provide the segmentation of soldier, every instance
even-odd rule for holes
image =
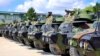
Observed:
[[[72,31],[73,27],[72,23],[74,19],[75,16],[74,16],[72,12],[65,10],[66,14],[64,17],[65,17],[65,19],[63,23],[61,24],[59,28],[60,32],[65,33],[67,33],[67,37],[69,38],[72,37]]]
[[[52,12],[48,12],[48,14],[45,25],[44,25],[40,28],[42,29],[43,35],[48,35],[49,33],[54,31],[54,30],[51,25],[53,20]]]
[[[52,32],[54,31],[54,30],[51,25],[53,20],[52,12],[48,12],[48,14],[45,25],[44,24],[41,28],[43,33],[43,35],[47,35]]]
[[[47,19],[46,20],[46,24],[51,24],[53,20],[52,12],[48,12]]]

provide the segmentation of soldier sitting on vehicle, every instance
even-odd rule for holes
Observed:
[[[60,33],[64,33],[64,34],[67,34],[68,39],[69,38],[72,37],[72,29],[73,29],[73,26],[72,23],[74,19],[74,16],[72,12],[69,12],[67,10],[64,11],[67,13],[65,16],[65,21],[60,25],[59,30],[60,30]],[[67,15],[67,14],[69,14]]]
[[[52,12],[48,12],[48,17],[47,15],[46,23],[41,27],[43,34],[43,35],[48,36],[50,36],[48,35],[54,31],[54,30],[51,25],[53,20]]]

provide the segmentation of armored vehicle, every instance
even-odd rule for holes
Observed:
[[[17,23],[13,25],[13,29],[12,34],[13,40],[18,42],[18,27],[19,27],[18,23]]]
[[[12,24],[11,22],[10,25],[8,28],[9,34],[8,32],[8,37],[9,39],[13,39],[12,33],[14,29],[13,25]]]
[[[36,26],[39,30],[38,29],[37,34],[36,32],[34,36],[35,36],[34,40],[35,38],[34,43],[35,47],[38,49],[43,49],[43,51],[49,52],[50,51],[49,48],[49,43],[48,36],[49,38],[48,34],[52,32],[53,30],[52,26],[51,26],[53,18],[52,16],[52,12],[49,12],[47,18],[45,23],[44,21],[45,24],[44,25],[40,24],[36,25]]]
[[[29,26],[28,31],[28,36],[27,40],[29,45],[32,47],[34,47],[34,34],[37,30],[36,26],[33,24]]]
[[[39,49],[37,46],[37,41],[38,43],[37,38],[39,37],[40,37],[41,33],[40,35],[38,35],[38,37],[36,37],[37,34],[41,32],[41,27],[45,22],[45,18],[41,16],[40,16],[37,21],[31,21],[31,24],[33,24],[29,26],[28,31],[28,40],[29,44],[31,47],[35,47],[35,48]]]
[[[38,30],[34,32],[34,44],[35,48],[40,49],[44,48],[43,47],[42,37],[42,33],[41,28],[43,24],[37,24],[35,25],[37,29]]]
[[[5,38],[6,36],[7,31],[8,33],[7,26],[9,25],[5,25],[4,29],[3,30],[3,34]]]
[[[9,38],[9,32],[10,24],[7,24],[4,28],[4,37]]]
[[[69,15],[71,15],[70,12],[71,11],[68,11],[64,10],[69,14],[64,16],[65,18],[65,20],[64,18],[62,22],[64,23],[58,24],[54,24],[55,28],[54,26],[54,32],[52,32],[52,33],[49,38],[50,38],[49,46],[50,50],[53,54],[55,54],[59,55],[67,53],[66,51],[68,50],[67,47],[68,41],[67,34],[68,32],[69,34],[68,35],[72,34],[71,33],[72,29],[73,26],[71,22],[73,21],[73,18]],[[70,38],[71,36],[68,37]],[[56,29],[56,33],[55,31]],[[61,17],[61,19],[62,19],[62,18]],[[71,20],[70,21],[70,19],[71,19]],[[59,27],[59,25],[60,25],[60,26]]]
[[[18,24],[17,22],[17,30],[16,28],[17,32],[17,41],[21,43],[21,38],[20,40],[21,35],[20,32],[23,22],[19,22]]]
[[[51,52],[54,54],[61,55],[68,55],[69,53],[69,41],[73,36],[76,32],[75,32],[78,28],[78,30],[82,30],[84,29],[80,28],[83,24],[84,26],[86,22],[84,21],[74,21],[69,24],[69,25],[65,23],[61,24],[59,28],[62,27],[61,30],[60,30],[57,32],[52,33],[52,35],[50,37],[49,47]],[[69,31],[70,31],[71,30],[71,32],[66,32]],[[89,26],[85,27],[88,28],[88,27]],[[59,24],[58,23],[58,25],[59,25]],[[57,26],[56,25],[56,27],[57,27]],[[65,26],[66,26],[66,27],[65,28]],[[68,26],[68,27],[67,28],[67,26]],[[71,28],[71,27],[72,27],[73,28]],[[76,28],[76,29],[75,30],[75,28]]]
[[[0,36],[1,38],[4,34],[3,35],[4,31],[5,24],[1,24],[0,27]]]
[[[100,31],[100,27],[99,27],[100,25],[99,19],[97,19],[97,21],[94,22],[94,23],[92,24],[92,27],[90,26],[90,28],[87,29],[76,33],[71,40],[69,41],[69,44],[70,44],[70,50],[69,50],[70,56],[100,56],[100,50],[99,49],[100,49],[100,32],[99,32]],[[99,18],[99,17],[96,17]],[[98,16],[98,15],[97,15]],[[85,26],[84,27],[85,27]]]
[[[83,19],[82,17],[80,21],[79,19],[76,19],[76,16],[78,15],[74,15],[73,11],[71,12],[72,11],[67,11],[68,15],[65,15],[65,19],[63,23],[59,26],[58,31],[59,32],[56,32],[52,34],[51,33],[49,45],[50,50],[53,54],[62,55],[68,55],[69,53],[69,40],[72,38],[75,33],[77,33],[77,31],[80,31],[81,29],[81,31],[90,27],[86,24],[87,20],[83,20],[85,21],[81,20]],[[78,17],[77,16],[77,18],[78,18]],[[84,26],[85,26],[85,27],[84,28]]]
[[[20,27],[18,32],[18,36],[19,42],[20,42],[24,44],[27,44],[25,42],[25,38],[27,38],[27,28],[25,22],[22,22],[21,26]]]
[[[72,40],[70,42],[70,46],[71,44],[70,49],[70,56],[85,56],[83,55],[88,56],[100,56],[100,31],[99,33],[100,29],[100,22],[96,21],[93,23],[93,27],[83,31],[76,34]]]
[[[49,49],[47,48],[45,48],[43,49],[43,44],[44,44],[42,40],[42,35],[43,33],[41,28],[43,24],[44,26],[44,24],[46,20],[45,18],[39,18],[42,19],[37,22],[39,23],[35,25],[37,29],[38,30],[34,32],[34,44],[35,48],[40,49],[47,50]]]

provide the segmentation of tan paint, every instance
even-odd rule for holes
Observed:
[[[70,12],[69,14],[64,16],[65,17],[65,21],[63,22],[68,23],[72,23],[70,22],[74,21],[75,16],[73,14],[71,17]]]
[[[87,34],[91,33],[95,31],[95,29],[87,29],[86,31],[77,33],[74,37],[76,39],[80,40],[82,37],[83,36]]]
[[[53,20],[53,16],[49,16],[46,20],[46,23],[44,24],[51,24]]]

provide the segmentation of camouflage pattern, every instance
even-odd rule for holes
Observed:
[[[52,28],[50,28],[51,26],[50,25],[52,23],[52,16],[50,16],[49,18],[48,17],[46,23],[44,25],[41,26],[40,31],[37,32],[37,34],[40,33],[42,34],[39,39],[35,38],[34,42],[35,41],[34,43],[36,48],[38,48],[38,49],[45,49],[45,46],[46,44],[49,44],[45,42],[44,41],[43,39],[44,37],[41,36],[48,36],[52,32]],[[45,28],[46,25],[46,28]],[[51,19],[49,20],[49,19]],[[50,22],[49,21],[50,21]]]
[[[53,16],[49,16],[46,20],[46,23],[44,24],[52,24],[53,20]]]
[[[76,41],[76,43],[78,43],[78,46],[75,46],[76,49],[78,50],[79,54],[81,56],[81,55],[85,55],[85,56],[100,56],[99,52],[100,53],[100,35],[99,35],[100,33],[98,29],[100,29],[99,24],[100,24],[100,22],[94,22],[92,29],[91,28],[84,31],[78,33],[74,36],[74,39],[77,39],[73,41]],[[71,44],[71,46],[74,46]],[[73,42],[73,44],[75,43]],[[72,42],[72,41],[71,41]],[[79,47],[78,46],[79,46]],[[76,47],[77,47],[77,48]]]
[[[70,39],[72,36],[72,30],[73,26],[72,23],[74,20],[74,15],[70,15],[72,14],[70,12],[69,14],[64,16],[65,18],[63,23],[61,23],[61,24],[58,28],[59,31],[58,31],[54,33],[52,33],[50,41],[50,47],[49,45],[50,51],[54,54],[60,55],[59,54],[61,55],[62,54],[67,54],[68,48],[69,50],[68,39]],[[54,41],[52,40],[57,39]],[[52,37],[55,36],[57,37]]]
[[[48,47],[49,43],[46,42],[46,43],[44,39],[47,39],[47,37],[52,31],[51,25],[53,21],[53,16],[51,15],[46,18],[46,20],[44,21],[45,23],[44,25],[40,23],[44,23],[40,21],[39,22],[38,24],[36,24],[37,28],[38,29],[37,32],[36,31],[34,36],[36,37],[34,38],[34,44],[37,49],[43,49],[44,51],[48,51],[49,47]],[[46,36],[46,38],[44,38]],[[43,36],[43,37],[42,37]],[[46,41],[47,41],[47,40]]]

